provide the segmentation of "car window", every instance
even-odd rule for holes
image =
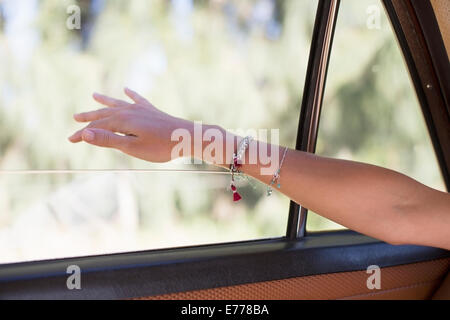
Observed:
[[[323,107],[321,115],[316,154],[325,156],[364,162],[392,169],[405,174],[428,186],[445,191],[444,184],[420,107],[400,49],[381,2],[370,0],[361,1],[342,1],[341,3],[330,62]],[[307,229],[311,232],[344,228],[310,211],[307,218]]]
[[[123,0],[111,1],[5,0],[0,2],[0,87],[0,263],[181,246],[284,236],[290,199],[277,193],[267,199],[262,185],[254,182],[242,186],[243,201],[236,204],[231,200],[228,173],[203,165],[188,165],[177,163],[153,164],[132,158],[113,150],[95,148],[85,144],[71,145],[66,138],[81,126],[73,121],[72,114],[101,107],[90,98],[93,90],[124,99],[122,88],[127,86],[139,92],[164,111],[177,116],[219,125],[228,129],[279,129],[279,143],[293,147],[295,143],[301,97],[317,3],[313,1],[237,0],[204,1],[184,0]]]

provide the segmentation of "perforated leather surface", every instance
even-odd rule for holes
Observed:
[[[211,300],[224,299],[234,299],[238,300],[253,299],[259,300],[270,299],[284,299],[288,300],[303,299],[426,299],[431,298],[449,269],[450,263],[450,258],[392,267],[381,268],[381,289],[368,290],[367,285],[367,280],[370,275],[364,271],[347,272],[300,277],[280,280],[201,290],[140,298],[141,299],[165,299],[169,300],[186,299],[192,300],[201,299]]]
[[[447,52],[447,53],[450,58],[450,0],[430,0],[437,19],[438,23]]]
[[[438,300],[450,300],[450,273],[448,273],[446,277],[442,282],[440,285],[439,289],[437,290],[433,296],[433,299]]]

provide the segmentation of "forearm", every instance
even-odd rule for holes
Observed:
[[[433,197],[444,206],[450,205],[448,195],[439,195],[437,191],[429,188],[406,176],[391,170],[371,165],[350,161],[327,158],[294,150],[288,150],[280,174],[280,188],[275,188],[299,204],[349,228],[391,243],[410,243],[440,246],[450,246],[449,239],[445,245],[442,232],[437,232],[434,236],[424,235],[424,229],[430,227],[431,234],[434,225],[428,214],[430,210],[439,210],[425,205]],[[248,150],[241,170],[243,173],[253,177],[266,184],[270,182],[273,174],[278,167],[284,152],[284,148],[267,144],[263,142],[253,141],[251,146],[256,150],[265,149],[268,156],[278,162],[274,165],[260,162],[251,163]],[[450,215],[443,215],[438,212],[442,223],[450,227]],[[229,168],[230,159],[226,158],[222,163],[215,163],[222,167]],[[272,166],[271,174],[262,173],[263,168],[267,169]],[[236,146],[241,137],[233,136]]]
[[[415,244],[437,246],[450,248],[450,238],[447,234],[450,230],[450,195],[431,189],[404,175],[394,171],[376,166],[350,161],[326,158],[298,151],[290,151],[287,156],[281,172],[281,191],[299,204],[351,229],[391,243],[402,244]]]

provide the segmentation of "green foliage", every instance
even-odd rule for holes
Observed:
[[[3,92],[0,101],[0,170],[147,169],[186,169],[178,163],[154,164],[131,158],[116,151],[96,148],[85,144],[71,145],[65,138],[81,127],[72,120],[72,113],[98,108],[91,98],[93,90],[124,98],[121,92],[125,84],[135,88],[159,108],[174,115],[234,129],[280,128],[281,145],[294,146],[317,1],[276,0],[276,19],[280,27],[280,35],[269,37],[264,27],[251,25],[251,8],[259,1],[253,0],[194,1],[194,12],[183,22],[173,14],[169,0],[107,0],[97,17],[91,9],[89,0],[41,0],[35,15],[24,28],[38,37],[36,44],[28,43],[29,58],[21,59],[17,48],[11,45],[15,36],[0,32],[0,86]],[[280,236],[284,234],[289,200],[278,194],[266,199],[263,185],[242,187],[244,201],[238,205],[230,204],[230,192],[225,190],[230,178],[226,175],[202,175],[159,172],[104,175],[95,173],[38,174],[0,174],[0,243],[23,243],[17,250],[6,247],[4,259],[22,259],[152,248],[187,244]],[[343,28],[337,28],[317,152],[328,156],[347,157],[392,167],[439,187],[439,175],[434,167],[423,168],[422,163],[430,163],[434,160],[402,60],[385,19],[382,30],[368,30],[365,25],[365,8],[369,1],[344,2],[340,18]],[[82,30],[68,30],[65,25],[67,17],[66,9],[69,4],[79,4],[82,10]],[[36,225],[36,233],[49,235],[35,244],[29,229],[31,222],[20,224],[31,217],[50,223]],[[85,217],[86,225],[73,223],[78,220],[82,212],[91,212],[93,217]],[[236,16],[230,19],[226,4],[234,4]],[[9,236],[9,227],[16,228],[19,240]],[[184,29],[192,34],[180,32],[176,23],[184,23]],[[323,220],[316,220],[314,227],[324,227]],[[87,37],[85,32],[90,25],[95,26]],[[125,225],[134,225],[134,229],[123,229]]]

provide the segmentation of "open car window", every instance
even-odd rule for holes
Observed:
[[[266,199],[262,184],[253,182],[242,188],[243,201],[235,205],[230,198],[228,173],[203,165],[185,165],[180,163],[152,164],[129,157],[113,150],[95,148],[86,144],[72,145],[66,139],[79,126],[72,120],[72,114],[92,109],[96,104],[90,97],[94,90],[117,97],[125,86],[135,89],[164,111],[177,116],[216,124],[232,129],[279,129],[279,143],[294,147],[303,85],[317,2],[304,1],[195,1],[191,0],[155,1],[76,1],[71,5],[63,1],[7,0],[1,2],[0,67],[0,235],[0,263],[34,260],[276,237],[284,236],[290,200],[278,193]]]

